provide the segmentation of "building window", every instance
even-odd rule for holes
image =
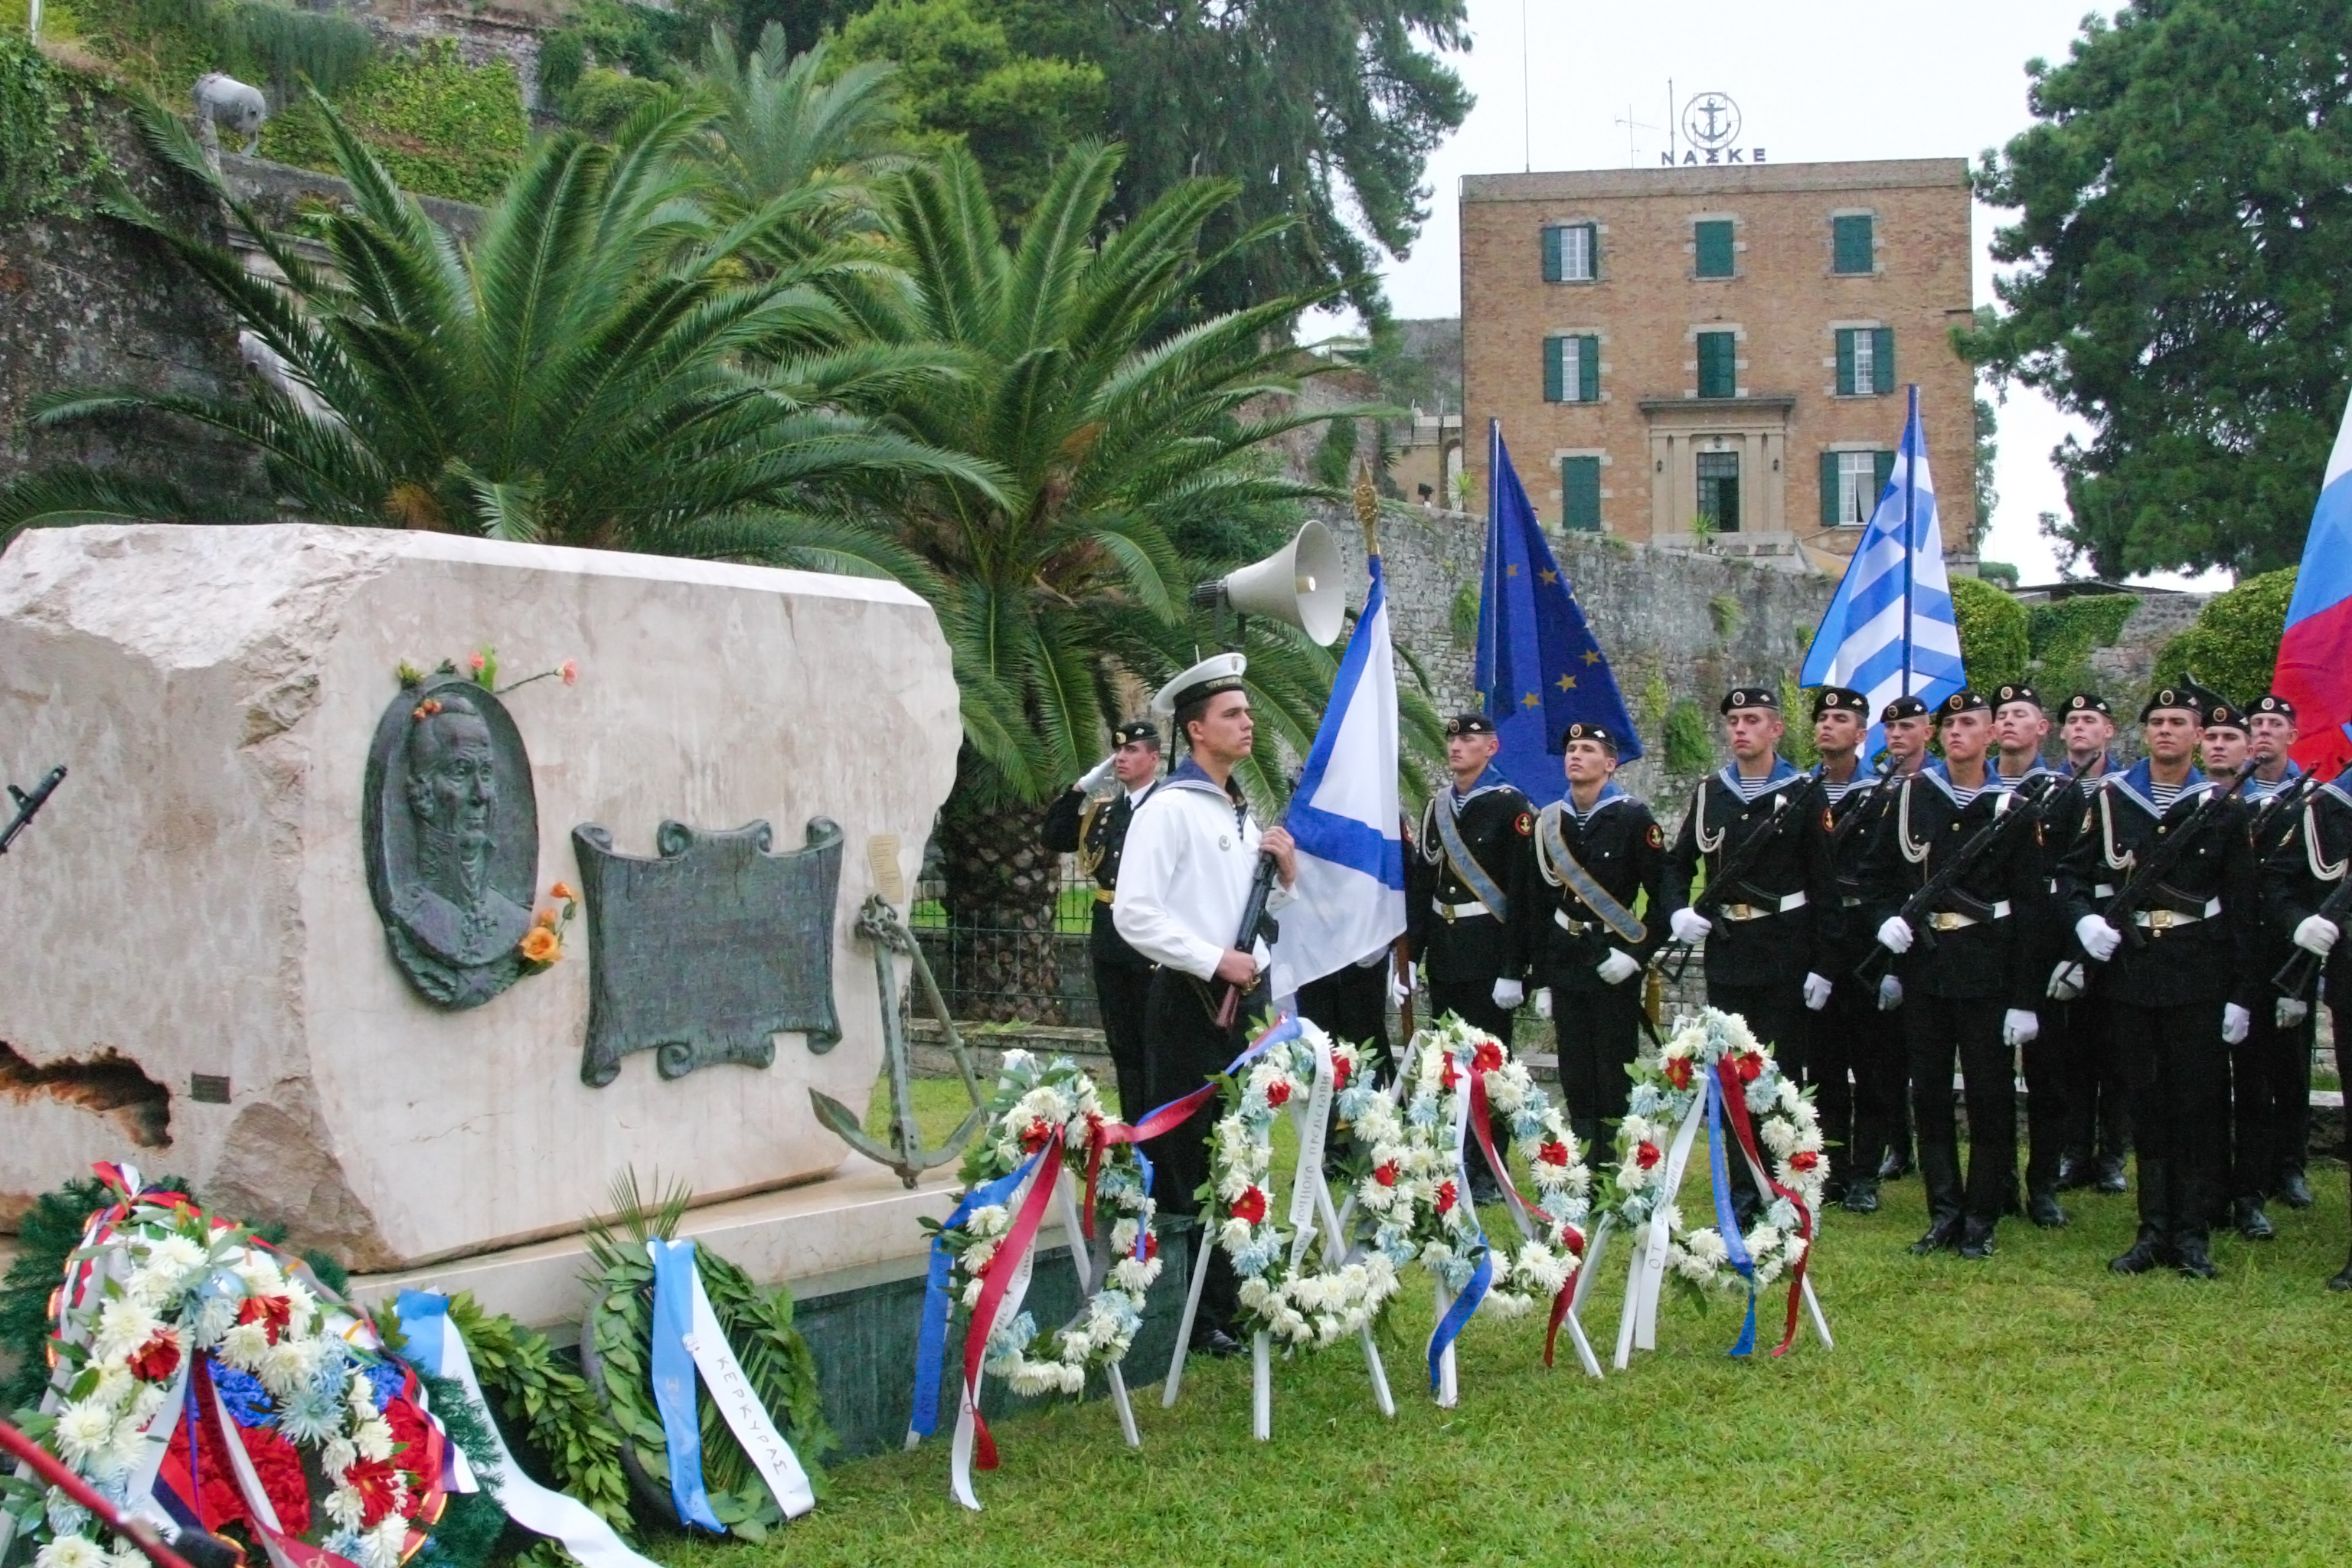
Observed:
[[[1601,459],[1596,456],[1573,456],[1561,459],[1564,528],[1572,531],[1599,531],[1601,528]]]
[[[1696,276],[1702,278],[1729,278],[1735,276],[1735,226],[1732,220],[1705,220],[1695,223],[1696,252]]]
[[[1702,398],[1731,398],[1737,395],[1737,333],[1730,331],[1701,331],[1696,334],[1697,395]]]
[[[1832,219],[1833,241],[1833,271],[1840,275],[1870,274],[1874,270],[1874,219],[1869,215],[1839,216]]]
[[[1737,452],[1701,452],[1696,457],[1698,516],[1711,532],[1737,532],[1740,528],[1738,456]]]
[[[1556,403],[1590,403],[1599,401],[1599,338],[1593,335],[1564,335],[1545,339],[1545,401]]]
[[[1822,452],[1821,461],[1822,521],[1824,526],[1862,526],[1868,522],[1890,477],[1895,454],[1889,450]]]
[[[1895,367],[1892,329],[1879,327],[1836,330],[1838,395],[1853,396],[1891,394],[1895,387]]]
[[[1590,282],[1597,279],[1597,225],[1586,224],[1546,226],[1542,232],[1543,279],[1548,282]]]

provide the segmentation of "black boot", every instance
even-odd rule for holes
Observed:
[[[1843,1200],[1843,1206],[1848,1212],[1857,1214],[1869,1214],[1877,1212],[1880,1206],[1877,1180],[1874,1177],[1857,1179],[1849,1185]]]
[[[2124,1157],[2120,1154],[2101,1155],[2096,1163],[2095,1189],[2101,1192],[2120,1194],[2129,1190],[2124,1169]]]
[[[2165,1164],[2143,1157],[2139,1164],[2139,1202],[2140,1222],[2134,1246],[2109,1262],[2111,1271],[2130,1275],[2145,1274],[2171,1261],[2168,1237],[2169,1224],[2168,1206],[2170,1187]]]
[[[1909,1249],[1916,1257],[1959,1245],[1962,1228],[1963,1184],[1957,1149],[1952,1145],[1920,1144],[1918,1152],[1919,1166],[1927,1190],[1929,1227]]]
[[[2067,1216],[2056,1199],[2054,1188],[2036,1187],[2029,1193],[2027,1212],[2033,1224],[2041,1228],[2057,1228],[2066,1226]]]
[[[2315,1201],[2304,1171],[2299,1169],[2289,1169],[2282,1177],[2277,1194],[2279,1200],[2291,1208],[2300,1210],[2310,1208]]]
[[[1908,1149],[1899,1143],[1889,1148],[1879,1165],[1877,1173],[1878,1179],[1883,1182],[1900,1180],[1908,1175],[1913,1166]]]
[[[1994,1253],[1996,1221],[1969,1215],[1964,1220],[1958,1248],[1959,1256],[1965,1260],[1980,1261],[1990,1258]]]
[[[2220,1205],[2221,1186],[2190,1165],[2181,1173],[2170,1211],[2172,1223],[2170,1235],[2176,1266],[2183,1276],[2203,1279],[2218,1279],[2221,1271],[2210,1257],[2210,1221]]]
[[[2347,1261],[2344,1268],[2326,1281],[2327,1289],[2336,1292],[2352,1291],[2352,1258],[2347,1258]]]
[[[2275,1232],[2263,1211],[2262,1198],[2255,1196],[2240,1196],[2232,1205],[2234,1226],[2241,1236],[2250,1241],[2269,1241],[2274,1239]]]
[[[2057,1191],[2070,1191],[2092,1186],[2095,1174],[2092,1162],[2087,1154],[2069,1151],[2061,1156],[2055,1185]]]

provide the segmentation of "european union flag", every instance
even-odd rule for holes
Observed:
[[[1495,719],[1503,746],[1495,766],[1539,806],[1564,795],[1567,784],[1559,763],[1563,731],[1571,721],[1600,722],[1620,738],[1619,757],[1627,763],[1642,756],[1641,743],[1611,669],[1539,527],[1537,516],[1512,466],[1496,421],[1490,421],[1489,517],[1475,675],[1486,712]]]

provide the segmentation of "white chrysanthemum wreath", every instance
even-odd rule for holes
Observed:
[[[1340,1126],[1352,1128],[1359,1144],[1379,1137],[1378,1115],[1396,1116],[1385,1095],[1363,1075],[1360,1047],[1331,1041],[1318,1026],[1301,1020],[1295,1036],[1273,1042],[1220,1090],[1225,1109],[1209,1141],[1217,1244],[1225,1248],[1238,1276],[1244,1331],[1264,1331],[1286,1349],[1318,1349],[1351,1336],[1376,1321],[1399,1288],[1394,1258],[1380,1250],[1364,1251],[1344,1236],[1335,1263],[1329,1237],[1303,1237],[1288,1228],[1272,1196],[1273,1131],[1278,1115],[1312,1103],[1325,1051],[1329,1064],[1329,1097]],[[1331,1217],[1318,1214],[1307,1224],[1323,1230]],[[1305,1158],[1296,1180],[1307,1179]]]
[[[1082,1393],[1087,1369],[1114,1366],[1124,1360],[1142,1322],[1146,1294],[1161,1269],[1154,1225],[1156,1204],[1148,1193],[1139,1151],[1131,1144],[1110,1144],[1094,1167],[1092,1225],[1098,1239],[1107,1234],[1110,1259],[1101,1285],[1067,1325],[1043,1332],[1026,1310],[999,1326],[988,1341],[983,1367],[1023,1394]],[[1108,1121],[1094,1080],[1065,1056],[1044,1061],[1027,1051],[1006,1050],[987,1123],[960,1171],[968,1191],[1013,1175],[1031,1155],[1055,1143],[1060,1167],[1083,1184],[1088,1179],[1093,1131]],[[1015,1190],[1000,1202],[973,1206],[961,1223],[940,1233],[954,1258],[957,1293],[967,1311],[978,1307],[992,1267],[1016,1268],[1020,1258],[1003,1245],[1014,1223]],[[1035,1181],[1058,1181],[1058,1171],[1041,1168]]]
[[[1482,1253],[1492,1254],[1491,1279],[1480,1308],[1513,1316],[1547,1303],[1564,1308],[1565,1297],[1584,1254],[1591,1175],[1560,1111],[1534,1083],[1526,1067],[1500,1041],[1450,1015],[1417,1034],[1410,1047],[1408,1092],[1398,1146],[1375,1152],[1376,1165],[1359,1200],[1381,1221],[1376,1240],[1386,1249],[1408,1246],[1453,1293],[1468,1285]],[[1460,1184],[1466,1164],[1487,1158],[1478,1138],[1487,1107],[1502,1117],[1532,1179],[1534,1200],[1520,1202],[1529,1224],[1516,1247],[1488,1242]],[[1455,1128],[1466,1128],[1462,1147],[1455,1147]]]
[[[1694,1285],[1744,1289],[1748,1286],[1731,1267],[1726,1240],[1714,1226],[1687,1229],[1678,1208],[1662,1193],[1669,1146],[1682,1122],[1700,1102],[1707,1077],[1727,1072],[1750,1119],[1754,1137],[1774,1183],[1787,1193],[1775,1193],[1743,1238],[1759,1289],[1798,1265],[1810,1247],[1808,1237],[1830,1169],[1813,1102],[1780,1069],[1740,1016],[1710,1008],[1678,1018],[1675,1032],[1659,1048],[1645,1048],[1635,1061],[1628,1112],[1617,1131],[1617,1163],[1610,1178],[1608,1200],[1612,1216],[1643,1246],[1654,1216],[1669,1226],[1668,1265],[1677,1278]],[[1725,1137],[1733,1137],[1732,1120],[1727,1116]]]

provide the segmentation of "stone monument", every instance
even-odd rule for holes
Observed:
[[[214,1205],[279,1221],[361,1269],[394,1270],[573,1234],[621,1170],[689,1184],[705,1205],[764,1193],[811,1214],[869,1170],[814,1120],[810,1089],[865,1106],[881,1065],[880,1010],[856,912],[872,889],[866,840],[898,835],[908,880],[953,776],[960,713],[948,649],[928,605],[898,585],[872,580],[405,531],[285,527],[98,526],[25,532],[0,557],[0,778],[37,779],[64,763],[71,775],[0,865],[0,925],[12,951],[0,1000],[0,1214],[108,1157],[188,1177]],[[614,856],[656,864],[707,835],[750,873],[711,928],[766,931],[812,921],[796,960],[808,991],[772,1014],[751,1006],[663,1072],[665,1019],[595,1087],[582,1078],[595,973],[591,942],[558,922],[567,896],[594,898],[573,834],[593,824]],[[818,852],[830,843],[830,877],[759,865]],[[906,1243],[912,1219],[875,1219],[848,1228]],[[779,1241],[777,1272],[821,1264]],[[575,1270],[550,1260],[551,1292]]]

